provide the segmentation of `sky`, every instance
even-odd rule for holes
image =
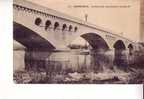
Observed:
[[[85,19],[85,14],[88,14],[88,22],[111,30],[115,32],[120,35],[124,35],[123,36],[135,41],[138,41],[139,39],[139,16],[140,10],[139,12],[140,5],[139,0],[27,0],[36,3],[49,8],[56,10],[61,12],[72,16],[77,17],[83,20]],[[78,5],[87,5],[90,7],[86,8],[82,8],[76,7]],[[101,7],[104,6],[117,6],[116,8],[112,7],[106,8],[108,7]],[[117,7],[119,6],[126,6],[124,7]],[[92,6],[94,7],[91,7]]]

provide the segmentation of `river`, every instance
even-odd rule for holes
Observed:
[[[95,72],[102,71],[106,68],[112,68],[113,62],[113,56],[115,56],[111,54],[114,54],[110,51],[108,51],[104,53],[93,53],[89,51],[85,50],[71,50],[69,51],[54,51],[56,52],[39,51],[40,52],[34,51],[26,52],[25,58],[26,66],[27,69],[35,69],[39,70],[44,69],[48,71],[59,73],[66,72],[91,72],[91,71]]]

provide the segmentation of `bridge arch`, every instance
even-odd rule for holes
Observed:
[[[70,32],[73,28],[72,25],[69,25],[69,30]]]
[[[66,24],[63,24],[62,29],[62,31],[66,30],[67,26]]]
[[[99,35],[95,33],[85,33],[87,34],[82,34],[81,37],[85,39],[92,47],[95,51],[96,50],[103,49],[105,51],[109,49],[109,47],[106,41]]]
[[[47,30],[50,26],[52,24],[50,20],[47,20],[45,23],[45,30]]]
[[[54,25],[54,30],[55,30],[60,26],[59,22],[55,22]]]
[[[13,22],[14,26],[13,24],[14,27],[13,38],[20,43],[26,47],[26,48],[32,50],[30,49],[45,50],[51,50],[55,49],[55,46],[51,45],[53,44],[51,43],[47,40],[42,37],[37,33],[33,31],[25,26],[23,26],[23,25],[16,22]]]
[[[128,49],[129,48],[133,49],[134,48],[132,44],[131,43],[128,45]]]
[[[128,46],[129,51],[129,55],[132,55],[133,53],[134,48],[132,44],[130,43]]]
[[[116,49],[118,49],[125,50],[126,48],[126,47],[123,41],[122,40],[118,40],[114,43],[113,47]]]
[[[78,28],[79,27],[75,26],[74,31],[75,32],[77,32]]]
[[[125,51],[126,49],[126,47],[123,41],[121,40],[117,40],[113,46],[115,48],[114,53],[114,65],[115,65],[121,68],[125,69],[125,68],[127,65],[127,56]]]
[[[38,17],[38,18],[35,19],[35,25],[39,26],[42,22],[42,19]]]

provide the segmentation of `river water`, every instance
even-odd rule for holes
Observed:
[[[26,52],[25,58],[26,68],[27,69],[31,69],[31,68],[39,70],[44,69],[50,72],[62,73],[65,72],[95,72],[102,71],[107,68],[112,68],[114,56],[112,52],[113,51],[109,51],[102,53],[93,53],[89,51],[85,50],[72,50],[68,51],[52,52],[43,51],[39,52],[35,51]]]
[[[116,52],[110,50],[105,52],[103,51],[96,52],[94,51],[82,50],[78,49],[80,50],[59,51],[47,52],[49,51],[25,51],[25,56],[24,54],[25,60],[25,67],[26,71],[22,72],[15,72],[14,75],[14,79],[15,79],[17,83],[128,83],[131,78],[133,79],[133,76],[131,76],[131,72],[128,72],[127,69],[128,60],[126,59],[128,55],[129,54],[125,55],[125,52],[120,51],[116,51]],[[116,63],[118,64],[116,66],[115,62]],[[136,82],[135,80],[132,82]],[[131,57],[132,59],[132,56],[128,56]],[[123,68],[119,67],[122,66]]]

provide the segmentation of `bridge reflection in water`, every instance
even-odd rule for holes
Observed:
[[[109,51],[102,53],[101,52],[97,53],[92,51],[91,52],[87,51],[76,50],[72,50],[70,51],[60,52],[56,52],[38,51],[26,51],[25,56],[25,65],[26,70],[27,70],[45,71],[51,75],[52,73],[61,74],[76,72],[80,73],[89,72],[93,72],[97,73],[98,72],[102,72],[107,69],[113,70],[115,64],[113,64],[114,60],[114,58],[113,51]],[[119,62],[123,65],[118,64],[121,66],[126,66],[126,64],[124,64],[123,60],[127,60],[125,59],[121,60],[123,59],[120,57],[118,58],[122,61]],[[119,61],[117,56],[116,60],[117,59],[116,61]]]

